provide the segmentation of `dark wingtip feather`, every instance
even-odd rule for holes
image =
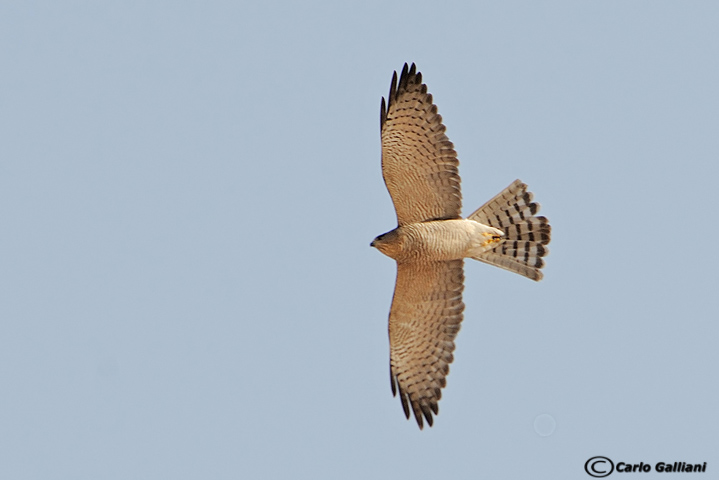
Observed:
[[[422,76],[421,72],[417,72],[416,66],[415,63],[412,63],[411,67],[408,73],[410,79],[412,83],[417,84],[422,84]]]
[[[412,406],[415,418],[420,429],[421,431],[423,428],[423,416],[422,411],[419,406],[417,401],[412,401]]]
[[[395,378],[390,365],[390,372],[391,388],[393,396],[396,396],[396,383]]]
[[[406,89],[408,82],[409,77],[408,74],[408,65],[405,63],[400,76],[398,85],[397,90],[398,95]]]
[[[385,99],[386,98],[382,97],[381,105],[380,118],[380,125],[381,129],[383,127],[385,122],[386,122],[387,111],[386,106]]]
[[[433,418],[431,408],[428,404],[423,402],[420,406],[425,419],[430,427],[433,425]]]
[[[400,388],[399,393],[400,398],[403,410],[406,418],[409,419],[410,417],[410,413],[409,406],[406,394]]]
[[[388,107],[392,105],[394,102],[396,98],[397,90],[397,80],[398,80],[396,70],[395,72],[394,70],[391,84],[387,102],[388,102]]]

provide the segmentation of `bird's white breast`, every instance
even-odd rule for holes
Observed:
[[[455,219],[451,220],[442,220],[418,223],[400,227],[401,233],[407,239],[402,253],[410,258],[428,260],[451,260],[460,259],[475,255],[491,248],[498,242],[503,232],[475,221],[466,219]]]

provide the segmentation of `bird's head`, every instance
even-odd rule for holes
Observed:
[[[404,242],[397,229],[391,231],[378,236],[370,244],[371,247],[375,247],[382,253],[392,258],[396,259],[401,251]]]

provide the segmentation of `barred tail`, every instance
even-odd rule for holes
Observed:
[[[540,270],[544,265],[543,257],[549,253],[547,246],[551,237],[551,227],[544,216],[534,216],[539,210],[539,204],[532,202],[533,194],[527,191],[527,185],[517,179],[513,183],[470,215],[469,219],[500,229],[505,233],[503,242],[491,250],[472,258],[519,274],[536,281],[541,280],[543,275]]]

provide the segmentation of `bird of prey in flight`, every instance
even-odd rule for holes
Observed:
[[[425,419],[431,427],[453,357],[454,344],[463,316],[463,258],[470,258],[514,272],[536,281],[542,278],[543,257],[548,253],[547,245],[550,241],[551,228],[545,216],[535,216],[539,209],[526,185],[518,179],[466,218],[461,217],[461,196],[457,157],[454,147],[445,134],[445,127],[415,65],[405,64],[400,76],[394,73],[387,101],[382,98],[380,115],[383,177],[395,207],[398,227],[375,238],[371,245],[397,262],[397,273],[395,289],[389,316],[390,372],[393,395],[399,394],[405,416],[409,419],[411,409],[421,430]]]

